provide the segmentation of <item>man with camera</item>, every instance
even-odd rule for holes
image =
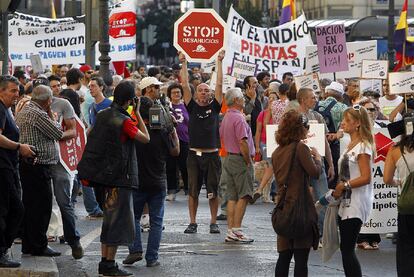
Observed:
[[[114,100],[110,107],[97,114],[96,122],[89,134],[87,143],[81,160],[78,165],[78,175],[83,184],[98,187],[104,189],[104,213],[101,236],[101,245],[102,257],[98,271],[105,276],[128,276],[132,274],[118,268],[115,257],[119,245],[130,245],[133,241],[135,236],[134,215],[133,211],[132,194],[138,187],[138,168],[135,147],[135,140],[147,144],[150,140],[148,132],[139,113],[139,102],[135,95],[134,85],[128,81],[121,81],[114,91]],[[138,122],[137,128],[127,110],[132,103]]]
[[[143,97],[140,98],[140,113],[149,133],[151,139],[148,144],[136,143],[136,147],[138,162],[139,184],[139,189],[133,193],[135,220],[136,229],[139,230],[141,217],[145,204],[148,203],[150,226],[147,249],[145,256],[147,267],[159,266],[158,255],[163,225],[164,208],[167,186],[166,167],[166,163],[168,155],[179,156],[179,140],[170,114],[167,110],[166,105],[160,101],[160,87],[161,83],[154,77],[144,77],[140,83],[140,87]],[[137,231],[133,245],[129,247],[129,254],[122,264],[132,264],[143,259],[143,250],[141,238],[141,233]]]
[[[190,149],[187,160],[189,187],[189,205],[190,223],[184,233],[197,233],[196,215],[198,207],[198,200],[201,188],[198,178],[202,171],[207,172],[206,184],[211,216],[210,225],[210,233],[220,233],[220,229],[216,223],[217,212],[219,203],[218,196],[218,188],[221,172],[221,162],[218,153],[220,146],[219,123],[219,117],[223,95],[222,88],[223,77],[222,70],[222,61],[224,58],[224,51],[221,51],[218,56],[217,63],[217,81],[212,102],[211,100],[212,90],[207,84],[203,83],[197,85],[194,100],[190,89],[187,66],[187,61],[184,53],[179,52],[179,59],[182,64],[181,77],[184,95],[184,101],[190,116],[189,123],[189,145]]]

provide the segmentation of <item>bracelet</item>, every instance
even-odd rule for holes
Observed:
[[[19,143],[17,143],[17,148],[14,150],[17,151],[20,149],[21,144]]]
[[[344,188],[347,189],[352,189],[351,185],[350,185],[349,181],[346,181],[344,184]]]

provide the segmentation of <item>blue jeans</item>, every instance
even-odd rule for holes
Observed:
[[[136,234],[135,239],[133,243],[129,248],[129,252],[132,253],[143,252],[141,237],[141,232],[140,221],[143,210],[145,203],[148,204],[150,220],[150,229],[148,237],[147,248],[145,258],[147,262],[152,262],[158,260],[158,252],[160,244],[162,233],[163,224],[164,208],[164,204],[166,195],[166,191],[162,191],[158,193],[154,194],[147,193],[134,190],[133,192],[134,214],[135,218]]]
[[[318,179],[312,178],[310,179],[312,188],[313,188],[313,193],[316,200],[318,200],[327,193],[328,189],[328,185],[327,176],[326,176],[324,163],[322,163],[322,168],[321,173]],[[326,211],[326,207],[323,207],[319,215],[318,216],[318,226],[319,228],[320,236],[322,236],[323,230],[323,224]]]
[[[69,174],[63,167],[59,162],[57,165],[52,165],[50,169],[52,177],[54,194],[61,213],[62,217],[64,236],[69,245],[73,245],[80,239],[80,235],[76,229],[75,220],[75,216],[74,207],[71,201],[72,183],[72,178]]]
[[[91,187],[83,186],[82,189],[83,193],[83,197],[84,203],[85,208],[89,215],[94,215],[98,214],[103,213],[99,206],[99,205],[96,200],[94,189]]]

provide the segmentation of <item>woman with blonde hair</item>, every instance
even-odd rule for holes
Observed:
[[[332,195],[337,199],[342,197],[338,213],[339,217],[340,243],[340,247],[345,275],[355,277],[362,276],[361,267],[355,252],[355,248],[358,236],[362,225],[367,220],[372,208],[373,198],[373,187],[371,184],[371,171],[375,148],[372,132],[372,125],[367,110],[358,104],[345,110],[343,119],[341,126],[344,132],[348,133],[351,139],[345,151],[341,156],[338,163],[339,169],[339,181]]]

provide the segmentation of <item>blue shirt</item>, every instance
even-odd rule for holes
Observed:
[[[109,107],[110,106],[112,102],[110,99],[106,98],[103,101],[98,104],[94,103],[91,104],[89,108],[89,122],[92,127],[95,124],[96,120],[96,116],[98,112]]]

